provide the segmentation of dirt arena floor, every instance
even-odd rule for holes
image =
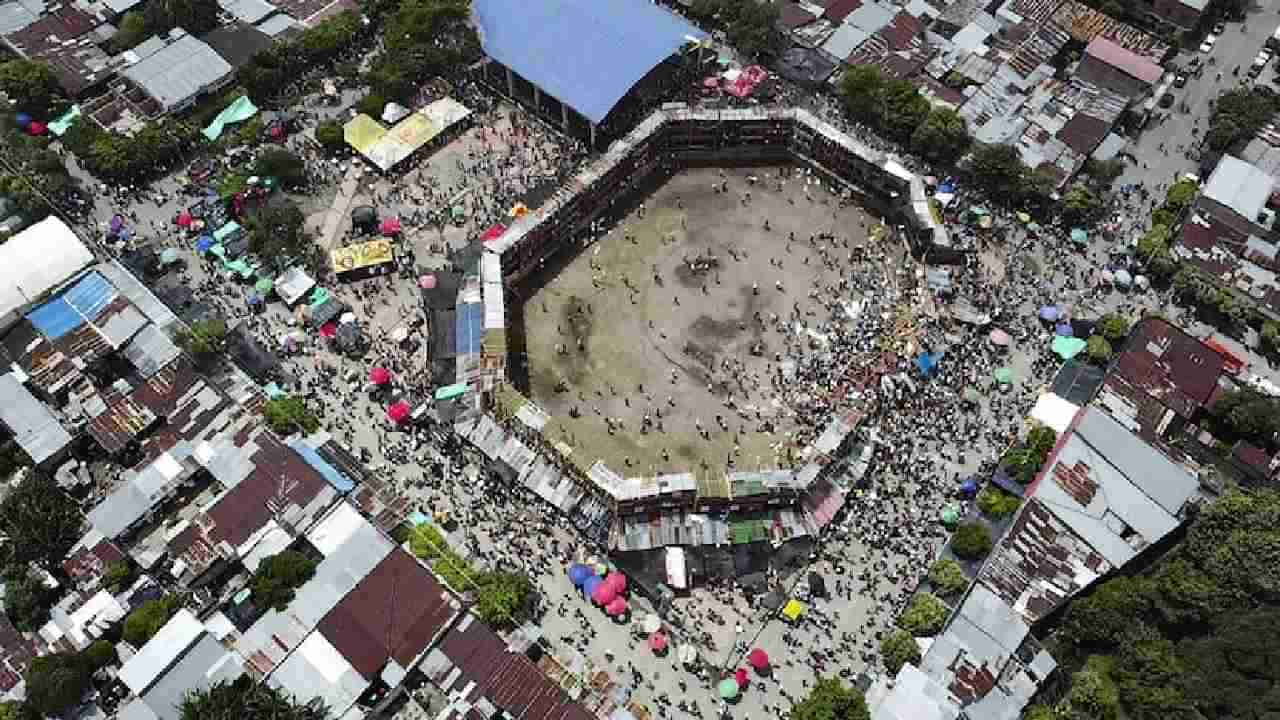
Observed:
[[[880,220],[855,204],[841,209],[839,200],[813,178],[796,169],[780,182],[779,168],[689,170],[675,176],[605,236],[585,249],[524,304],[531,395],[551,416],[549,435],[574,447],[573,460],[585,469],[599,458],[624,477],[690,471],[706,479],[720,478],[726,470],[766,470],[787,466],[784,447],[794,422],[769,383],[785,345],[770,316],[790,317],[797,306],[812,328],[829,315],[809,298],[810,288],[839,280],[820,263],[819,248],[833,242],[810,241],[811,236],[829,232],[837,238],[834,252],[846,253],[841,238],[852,248],[870,241]],[[715,191],[727,181],[728,192]]]

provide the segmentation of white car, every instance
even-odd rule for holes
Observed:
[[[1207,53],[1211,51],[1216,41],[1218,36],[1211,33],[1206,36],[1199,49],[1201,53]]]
[[[1262,48],[1256,56],[1253,62],[1253,66],[1260,69],[1266,65],[1271,59],[1274,53],[1268,48]]]

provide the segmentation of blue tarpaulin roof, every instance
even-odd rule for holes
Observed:
[[[95,319],[116,296],[115,288],[100,274],[92,271],[58,297],[35,309],[26,316],[33,326],[50,340],[55,340],[73,331],[87,321]]]
[[[595,123],[600,123],[619,100],[647,73],[690,41],[686,36],[701,40],[707,35],[683,19],[646,0],[473,0],[472,7],[484,53]]]
[[[479,303],[466,303],[459,306],[456,317],[456,354],[460,355],[469,354],[480,354],[483,335],[483,305]]]
[[[294,439],[287,444],[295,450],[304,461],[314,469],[337,490],[343,493],[350,492],[355,486],[354,482],[344,475],[318,454],[314,448],[299,439]]]

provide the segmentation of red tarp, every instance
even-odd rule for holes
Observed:
[[[399,401],[389,407],[387,411],[387,415],[390,420],[398,424],[406,421],[409,417],[411,411],[409,405],[403,401]]]
[[[381,224],[381,231],[383,235],[394,235],[400,233],[402,228],[401,222],[398,218],[392,217],[383,220]]]
[[[386,368],[380,367],[375,367],[370,370],[369,378],[370,382],[375,385],[384,385],[391,381],[391,374]]]
[[[488,228],[480,237],[481,242],[490,242],[499,238],[507,229],[506,225],[500,223],[496,223]]]
[[[336,337],[336,324],[332,322],[327,322],[320,326],[319,331],[321,336],[327,339],[331,339]]]
[[[175,221],[178,226],[182,228],[187,228],[193,223],[193,217],[188,211],[182,211],[177,217]]]
[[[661,632],[656,632],[649,636],[648,642],[650,649],[654,652],[659,653],[664,651],[668,645],[668,640],[665,634]]]
[[[768,77],[767,71],[762,66],[754,65],[743,69],[739,76],[725,87],[725,91],[736,97],[743,98],[750,96],[756,87]]]

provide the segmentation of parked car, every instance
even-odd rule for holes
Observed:
[[[1212,49],[1218,38],[1218,35],[1212,33],[1206,36],[1199,49],[1203,53],[1209,53]]]
[[[1187,84],[1189,76],[1186,72],[1180,71],[1175,73],[1174,86],[1177,88],[1183,88]]]

